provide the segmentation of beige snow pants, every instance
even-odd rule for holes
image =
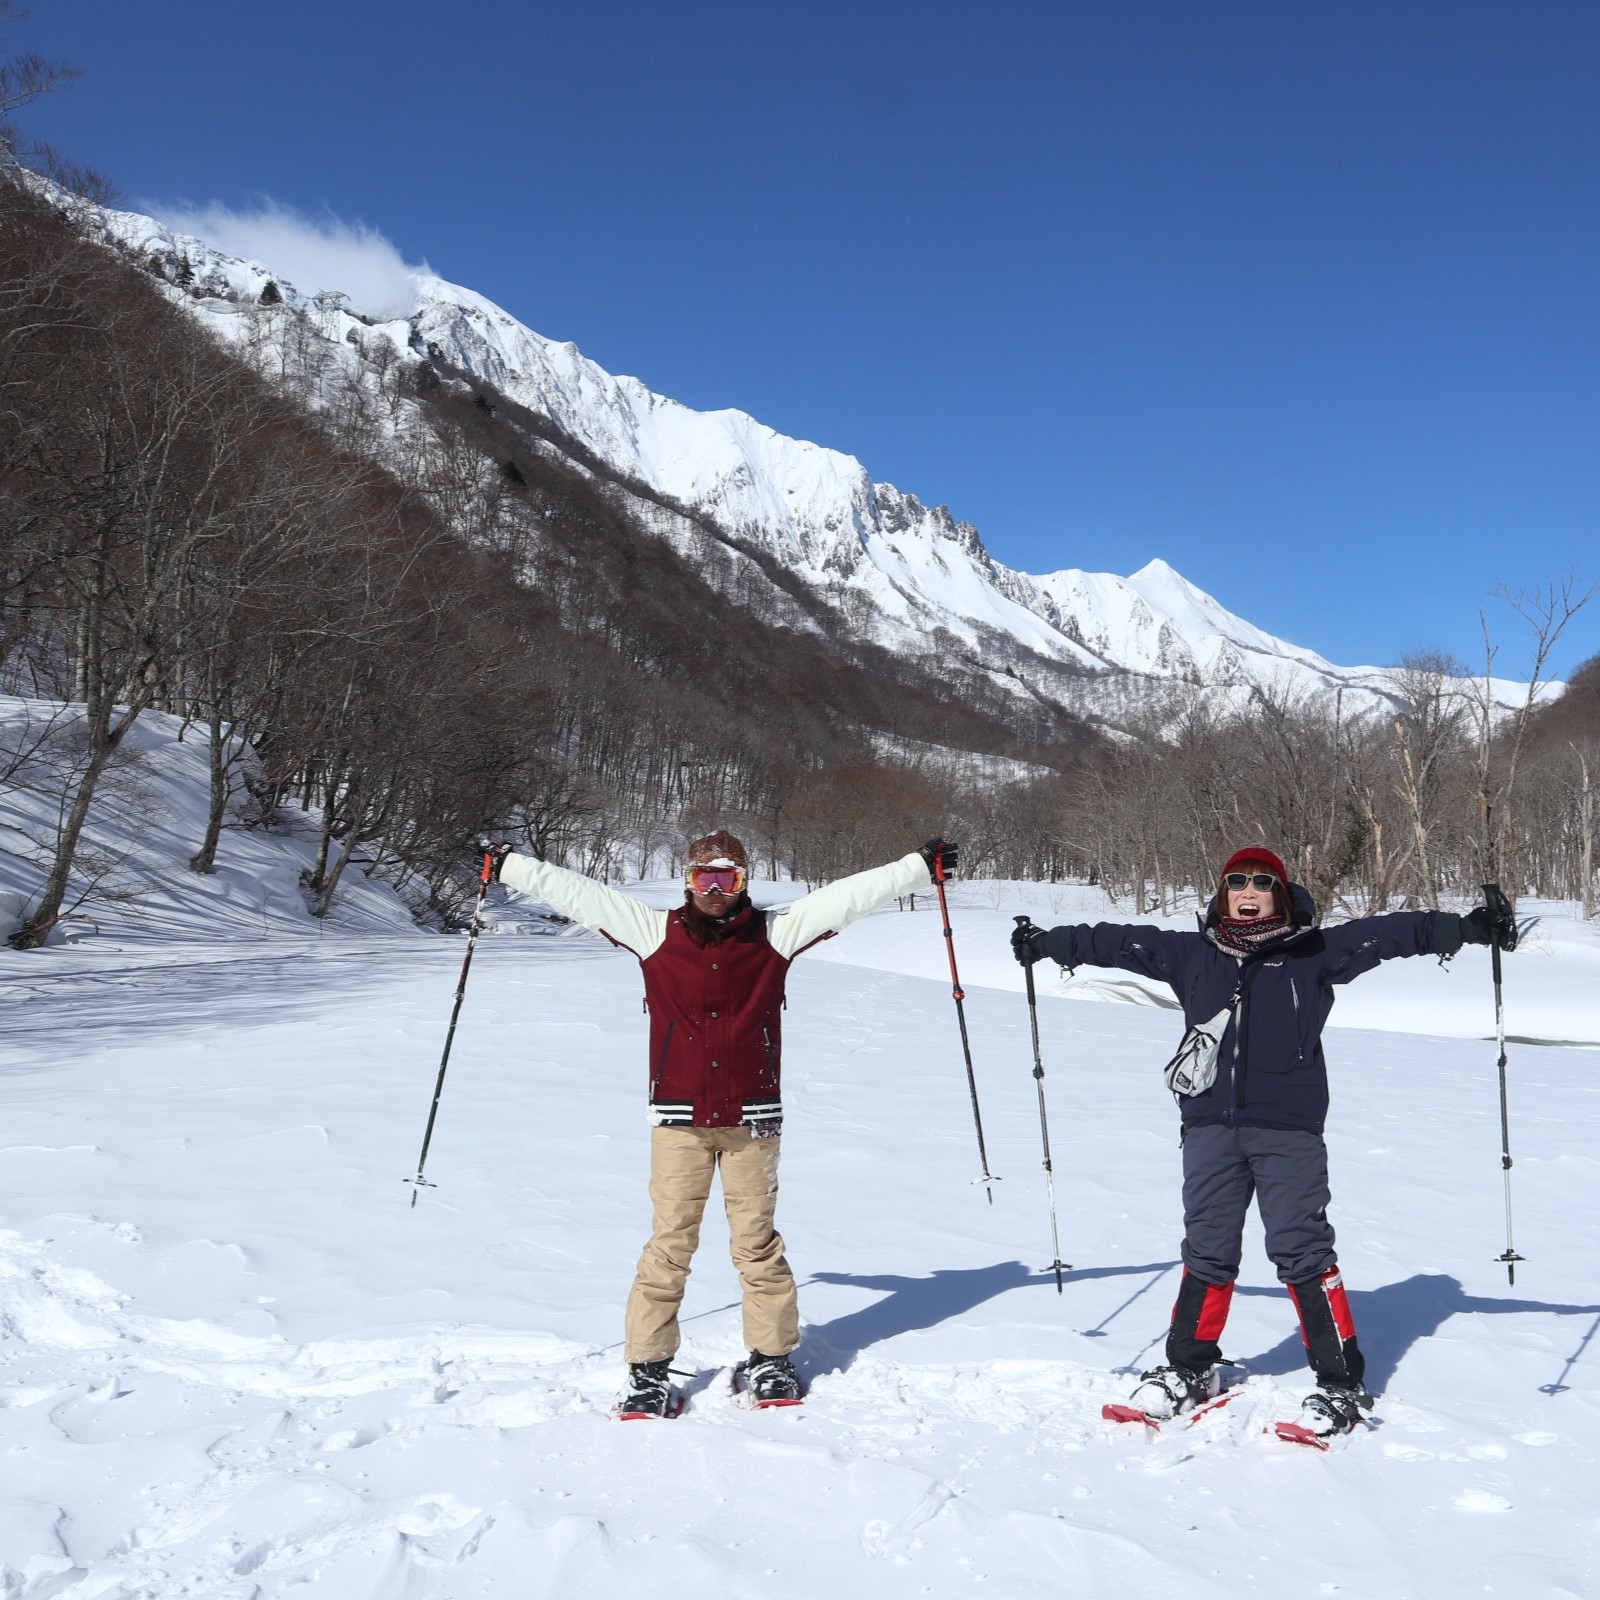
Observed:
[[[676,1353],[680,1340],[678,1315],[714,1174],[719,1166],[730,1235],[730,1253],[743,1288],[743,1331],[746,1348],[768,1355],[788,1355],[799,1343],[796,1285],[774,1223],[780,1138],[753,1139],[749,1128],[657,1127],[652,1129],[650,1194],[654,1210],[652,1235],[641,1256],[625,1315],[625,1351],[629,1363],[668,1359]]]

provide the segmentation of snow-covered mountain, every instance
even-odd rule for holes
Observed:
[[[408,319],[377,323],[352,313],[335,294],[303,294],[265,263],[241,261],[139,213],[109,211],[78,202],[85,223],[145,261],[226,337],[241,307],[276,298],[316,320],[332,350],[386,337],[406,360],[435,362],[539,415],[610,472],[787,568],[848,615],[852,631],[898,651],[919,653],[954,643],[1002,680],[1069,698],[1090,715],[1173,680],[1244,692],[1269,686],[1320,693],[1345,690],[1351,708],[1385,703],[1390,675],[1378,667],[1342,667],[1238,618],[1159,559],[1127,577],[1072,568],[1037,576],[1014,570],[993,559],[976,528],[890,484],[875,482],[857,458],[781,434],[737,409],[702,413],[598,366],[572,344],[543,337],[479,294],[426,273],[414,278],[415,309]],[[1507,704],[1521,700],[1521,685],[1496,687]],[[684,522],[657,524],[664,537],[683,537]]]
[[[437,278],[419,276],[415,336],[444,361],[550,420],[609,466],[687,506],[771,554],[821,589],[845,586],[871,602],[883,641],[896,645],[939,628],[983,652],[1012,640],[1040,658],[1094,673],[1121,672],[1221,685],[1256,685],[1287,680],[1309,688],[1381,691],[1387,675],[1375,667],[1339,667],[1232,614],[1159,559],[1127,578],[1071,568],[1037,577],[1006,567],[991,556],[975,528],[889,484],[875,482],[857,458],[781,434],[737,409],[698,413],[631,378],[611,376],[568,343],[546,339],[482,297]]]

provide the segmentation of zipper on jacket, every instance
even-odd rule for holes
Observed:
[[[1291,972],[1289,979],[1289,983],[1296,1027],[1297,1060],[1303,1062],[1304,1058],[1303,1049],[1303,1038],[1299,1019],[1300,1007],[1297,988]]]
[[[1231,1091],[1231,1108],[1227,1118],[1228,1125],[1234,1125],[1244,1106],[1244,1086],[1247,1072],[1248,1054],[1247,1033],[1250,986],[1260,969],[1258,965],[1250,968],[1240,985],[1240,1002],[1235,1018],[1234,1058]]]
[[[1227,1120],[1230,1126],[1236,1123],[1243,1101],[1242,1087],[1245,1067],[1244,1039],[1248,1013],[1248,994],[1241,991],[1240,1003],[1234,1019],[1235,1034],[1231,1080],[1231,1102]]]
[[[768,1083],[775,1090],[777,1085],[777,1075],[773,1048],[768,1028],[764,1021],[759,1025],[766,1058]]]
[[[675,1028],[676,1018],[669,1020],[658,1059],[657,1068],[650,1087],[649,1099],[653,1103],[664,1073],[671,1041]]]

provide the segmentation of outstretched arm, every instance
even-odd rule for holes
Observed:
[[[1476,907],[1465,915],[1448,912],[1395,913],[1357,920],[1325,930],[1326,945],[1332,959],[1326,973],[1330,982],[1344,984],[1387,959],[1426,954],[1447,958],[1456,954],[1464,944],[1497,945],[1503,951],[1515,951],[1519,934],[1509,904],[1492,885],[1500,903]]]
[[[658,950],[666,938],[667,912],[648,907],[632,897],[578,873],[524,855],[508,853],[499,872],[501,882],[549,903],[555,910],[628,949],[642,960]]]
[[[1200,935],[1161,929],[1151,925],[1128,925],[1101,923],[1092,925],[1061,925],[1048,930],[1031,930],[1025,945],[1033,960],[1047,957],[1068,968],[1088,965],[1133,971],[1171,984],[1181,975],[1186,950]],[[1014,938],[1013,945],[1020,959],[1027,959]]]
[[[811,893],[787,907],[768,913],[768,937],[774,949],[791,959],[805,949],[867,915],[894,898],[930,886],[929,866],[921,851],[915,851],[888,865],[845,877]]]
[[[1461,948],[1463,919],[1454,913],[1425,911],[1392,913],[1358,919],[1322,930],[1328,959],[1324,970],[1326,981],[1336,984],[1347,983],[1386,960],[1422,955],[1452,956]]]

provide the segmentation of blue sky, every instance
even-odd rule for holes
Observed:
[[[779,429],[858,455],[873,474],[977,524],[998,559],[1034,572],[1072,565],[1126,573],[1159,555],[1251,621],[1345,663],[1387,663],[1418,647],[1481,659],[1478,608],[1490,608],[1508,677],[1523,667],[1519,628],[1490,590],[1600,572],[1600,8],[1586,0],[1089,0],[812,4],[331,0],[204,8],[162,0],[39,0],[12,42],[78,63],[83,80],[25,113],[26,128],[113,176],[134,204],[279,204],[356,221],[607,366],[699,408],[739,406]],[[1563,668],[1600,649],[1599,599],[1558,654]]]

